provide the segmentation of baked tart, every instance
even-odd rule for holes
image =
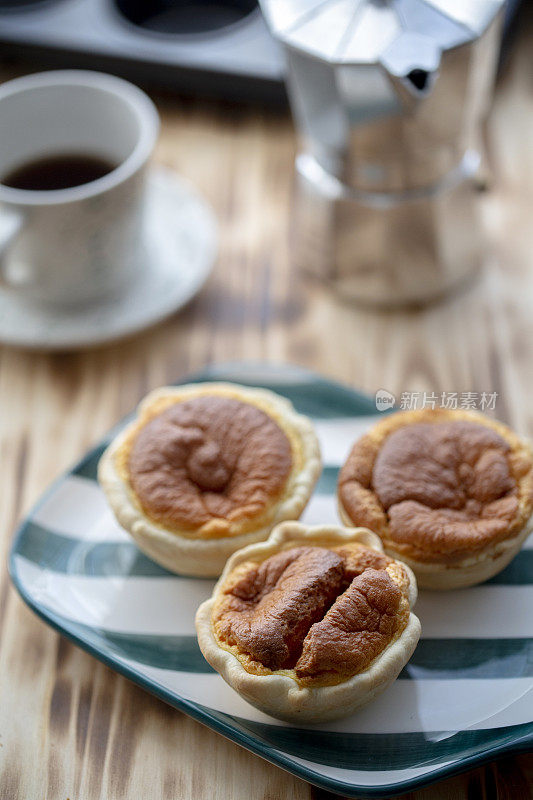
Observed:
[[[395,679],[414,651],[420,635],[420,622],[411,610],[417,596],[416,581],[410,569],[384,554],[379,537],[367,530],[326,526],[308,527],[296,522],[286,522],[276,527],[267,541],[249,546],[235,553],[229,560],[210,598],[201,605],[196,616],[196,626],[200,648],[206,659],[235,690],[250,703],[266,713],[284,720],[300,722],[317,722],[348,715],[382,691]]]
[[[533,465],[531,449],[506,426],[477,412],[464,410],[423,409],[416,411],[398,412],[383,419],[355,444],[340,472],[338,484],[339,513],[344,524],[365,526],[379,535],[388,554],[403,561],[413,569],[420,587],[450,589],[478,584],[497,574],[512,560],[531,530],[533,506]]]
[[[134,538],[141,550],[161,565],[175,572],[198,576],[218,576],[228,557],[243,546],[267,538],[273,526],[281,520],[298,518],[308,501],[321,470],[319,444],[311,421],[296,412],[290,402],[270,391],[222,383],[205,383],[157,389],[140,404],[135,420],[115,438],[102,457],[99,466],[99,480],[117,520]]]

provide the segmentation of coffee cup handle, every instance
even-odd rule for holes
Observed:
[[[0,286],[9,287],[15,287],[21,283],[9,277],[6,267],[6,258],[10,249],[18,237],[24,225],[24,215],[17,211],[12,211],[0,210]]]

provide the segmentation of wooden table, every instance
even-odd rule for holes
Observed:
[[[214,362],[239,359],[286,361],[310,367],[372,393],[381,386],[397,394],[406,390],[498,392],[496,414],[529,435],[533,434],[533,372],[531,362],[533,331],[533,88],[532,76],[533,18],[522,21],[517,48],[500,81],[489,133],[495,184],[482,202],[492,251],[483,280],[467,292],[443,304],[419,312],[379,314],[342,305],[320,287],[305,280],[291,268],[290,249],[292,170],[295,142],[289,117],[232,107],[157,97],[163,123],[156,159],[191,179],[213,205],[221,223],[220,253],[214,274],[202,294],[183,312],[154,330],[120,344],[80,353],[38,354],[3,347],[0,353],[2,479],[0,483],[1,552],[4,564],[14,526],[50,481],[75,460],[150,389]],[[328,795],[250,754],[145,693],[48,629],[18,599],[3,569],[0,578],[0,797],[5,800],[171,800],[175,798],[201,800],[324,800]],[[533,796],[533,756],[505,759],[409,796],[418,798],[474,798],[522,800]]]

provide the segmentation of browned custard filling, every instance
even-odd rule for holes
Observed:
[[[474,422],[458,420],[454,421],[408,424],[390,433],[379,449],[373,446],[371,434],[355,446],[340,475],[339,490],[342,503],[354,524],[367,526],[394,544],[395,551],[420,561],[457,561],[511,535],[515,523],[522,525],[518,481],[531,466],[531,462],[521,454],[513,452],[509,443],[493,429]]]
[[[214,632],[219,644],[235,654],[248,672],[264,675],[279,671],[285,672],[305,686],[334,685],[366,670],[387,646],[399,636],[407,624],[410,612],[408,596],[409,579],[404,568],[385,555],[357,543],[332,547],[302,546],[283,551],[260,563],[246,562],[239,565],[230,573],[212,611]]]
[[[293,463],[290,440],[276,421],[258,407],[229,397],[206,395],[173,404],[142,425],[132,441],[127,462],[128,477],[136,498],[147,516],[171,530],[196,530],[207,526],[214,534],[231,535],[231,522],[264,516],[286,487]]]

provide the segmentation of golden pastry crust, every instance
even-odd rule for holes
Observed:
[[[296,413],[290,402],[268,391],[219,382],[158,389],[140,404],[136,419],[113,441],[102,457],[99,467],[99,479],[117,519],[149,556],[171,570],[185,574],[214,577],[220,573],[229,555],[246,544],[265,539],[277,521],[299,517],[309,499],[321,469],[318,441],[310,420]]]
[[[338,494],[340,517],[347,524],[365,525],[380,536],[388,553],[403,560],[413,568],[420,585],[432,588],[454,588],[480,582],[497,573],[507,565],[529,533],[533,504],[533,463],[531,451],[508,427],[479,413],[465,410],[425,409],[418,411],[397,413],[383,419],[355,444],[339,475]]]
[[[411,656],[420,635],[420,623],[410,610],[416,599],[416,582],[410,569],[384,555],[379,538],[367,530],[329,526],[309,527],[287,521],[276,527],[267,542],[247,547],[232,556],[210,599],[202,604],[195,617],[199,643],[205,657],[231,686],[250,702],[267,713],[287,720],[316,721],[344,716],[370,700],[393,681]]]

